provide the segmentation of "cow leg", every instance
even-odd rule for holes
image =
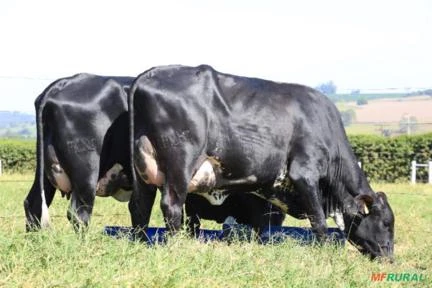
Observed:
[[[48,223],[41,223],[42,209],[47,209],[52,202],[56,189],[49,181],[44,173],[44,188],[43,186],[45,197],[47,207],[42,207],[42,200],[39,182],[38,180],[39,176],[39,171],[37,170],[36,176],[32,186],[24,202],[24,208],[26,216],[26,231],[28,232],[37,230],[41,228],[41,224],[44,225],[48,225]],[[45,212],[48,213],[48,211]]]
[[[201,225],[199,216],[198,216],[196,211],[193,207],[193,205],[188,205],[188,203],[185,204],[186,208],[185,208],[187,219],[187,228],[188,232],[191,236],[195,236],[199,235],[200,225]]]
[[[141,161],[142,167],[136,163],[136,167],[143,180],[149,183],[162,186],[161,193],[161,200],[160,205],[164,218],[167,229],[173,234],[180,230],[183,222],[183,209],[188,191],[188,185],[192,178],[192,172],[194,168],[194,164],[199,160],[191,156],[187,149],[193,148],[185,145],[175,145],[169,149],[160,149],[165,153],[161,153],[160,157],[164,159],[170,159],[171,163],[167,164],[167,168],[166,173],[162,173],[158,167],[158,163],[154,157],[153,148],[145,135],[140,138],[141,143],[138,143],[139,147],[144,147],[141,152],[143,156]],[[176,139],[176,135],[167,138]]]
[[[174,234],[181,229],[182,221],[182,209],[186,199],[187,184],[184,180],[184,185],[177,185],[180,183],[173,182],[175,183],[169,182],[164,185],[162,192],[161,204],[161,208],[165,221],[167,229]]]
[[[157,187],[153,185],[149,185],[142,182],[142,180],[138,177],[137,181],[138,189],[134,189],[134,191],[131,196],[131,198],[128,205],[131,216],[132,227],[140,229],[147,227],[149,222],[151,213],[155,198],[156,194]]]
[[[294,190],[299,193],[306,210],[307,217],[309,218],[312,228],[319,241],[322,241],[326,239],[327,225],[325,216],[319,196],[319,176],[315,163],[311,163],[311,161],[297,161],[295,160],[291,162],[289,170],[289,176],[294,186]]]
[[[188,156],[182,149],[178,149],[174,154],[173,150],[169,150],[172,154],[167,157],[169,159],[173,159],[173,162],[177,164],[176,167],[169,170],[166,176],[166,182],[162,190],[161,207],[167,228],[174,234],[179,230],[183,222],[183,207],[185,203],[190,186],[190,181],[197,178],[192,177],[193,163],[197,163],[198,159],[194,159]],[[191,231],[199,232],[199,226],[198,230],[192,229]],[[206,183],[206,185],[214,185],[214,183]],[[197,223],[196,221],[192,220],[191,224]],[[198,181],[199,184],[202,181]]]
[[[83,181],[82,185],[79,186],[73,189],[72,194],[70,205],[67,214],[69,220],[73,226],[75,231],[79,232],[88,227],[90,220],[93,208],[95,198],[96,184],[90,183]]]

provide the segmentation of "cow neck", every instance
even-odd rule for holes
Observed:
[[[330,184],[337,194],[341,196],[346,196],[347,191],[352,197],[365,194],[369,195],[373,195],[374,193],[370,186],[364,173],[358,165],[355,157],[351,149],[343,149],[346,151],[344,153],[340,148],[337,157],[336,165],[332,165],[330,173],[331,177]],[[340,199],[345,197],[337,197]]]

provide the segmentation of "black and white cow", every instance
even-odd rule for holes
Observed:
[[[129,105],[134,149],[133,156],[137,172],[146,183],[157,185],[162,189],[161,207],[167,226],[173,233],[181,227],[182,209],[188,193],[227,192],[255,192],[287,212],[283,200],[276,197],[282,181],[289,181],[296,192],[314,231],[320,239],[324,239],[327,231],[326,216],[323,207],[323,197],[331,197],[343,214],[346,237],[363,252],[373,258],[379,256],[393,256],[394,216],[384,193],[374,193],[358,165],[348,141],[337,109],[326,96],[311,88],[300,85],[280,83],[219,73],[209,66],[204,65],[196,67],[175,66],[157,67],[142,73],[133,84],[130,92]],[[152,213],[148,208],[145,214]]]
[[[112,196],[120,201],[128,201],[132,190],[127,94],[134,77],[105,77],[87,74],[78,74],[72,77],[59,79],[47,87],[35,102],[37,126],[37,165],[35,179],[30,191],[24,202],[26,218],[26,227],[28,231],[49,225],[48,209],[57,188],[66,196],[71,199],[68,217],[75,229],[88,225],[92,212],[95,196]],[[153,204],[156,191],[156,187],[152,185],[143,185],[139,189],[147,191],[141,196],[128,202],[133,225],[146,225],[148,221],[138,208]]]

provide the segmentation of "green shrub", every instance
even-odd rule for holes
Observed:
[[[357,104],[358,105],[364,105],[368,104],[368,100],[364,97],[359,98],[356,102]]]
[[[389,182],[395,182],[408,181],[410,177],[411,160],[415,160],[419,163],[426,163],[432,159],[432,134],[425,134],[414,136],[402,136],[391,138],[376,136],[355,135],[349,136],[349,140],[358,159],[362,163],[362,167],[369,180]],[[427,172],[426,169],[420,169],[417,174],[420,179],[426,179]]]
[[[0,139],[0,160],[2,161],[3,171],[10,173],[14,173],[18,172],[21,173],[26,172],[35,171],[36,163],[36,144],[35,140],[29,140],[7,139]]]

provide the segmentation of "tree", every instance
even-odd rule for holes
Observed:
[[[18,134],[22,137],[30,137],[32,133],[30,129],[26,128],[21,129],[19,132],[18,130]]]
[[[336,86],[333,81],[329,81],[325,83],[323,83],[314,88],[317,90],[327,95],[331,95],[336,94],[337,87]]]
[[[363,96],[361,97],[356,101],[357,105],[364,105],[368,104],[368,103],[367,99]]]
[[[352,124],[353,121],[355,121],[356,117],[355,111],[351,109],[343,111],[340,111],[341,118],[344,126],[345,127],[346,127]]]

